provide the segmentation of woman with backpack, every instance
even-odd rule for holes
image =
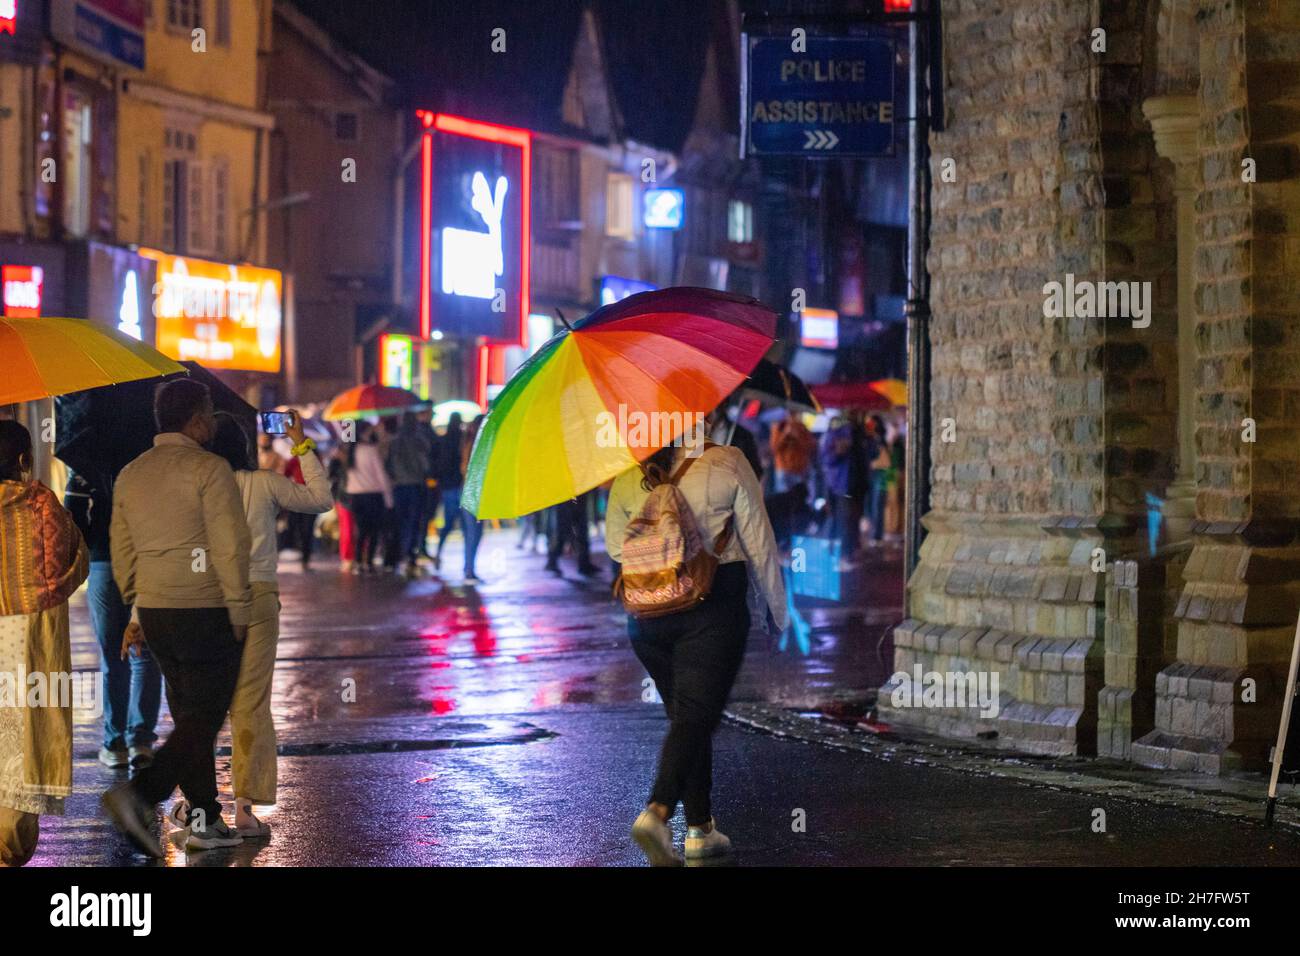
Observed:
[[[654,866],[680,864],[668,822],[681,801],[687,819],[686,857],[695,858],[727,853],[731,843],[716,827],[711,811],[712,737],[742,662],[749,628],[748,579],[752,575],[778,631],[787,625],[786,599],[777,547],[755,474],[740,449],[705,443],[702,451],[697,447],[667,447],[613,481],[606,514],[606,552],[622,566],[615,587],[629,613],[629,631],[635,653],[653,680],[670,721],[648,805],[633,824],[632,836]]]

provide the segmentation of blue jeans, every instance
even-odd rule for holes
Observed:
[[[878,542],[882,540],[883,534],[883,519],[884,515],[888,473],[883,469],[873,469],[869,475],[869,489],[867,493],[867,507],[868,515],[871,525],[871,539]]]
[[[398,545],[397,553],[400,560],[412,560],[424,547],[424,509],[425,487],[417,485],[396,485],[393,490],[393,497],[396,514]]]
[[[130,608],[123,603],[113,576],[110,561],[97,561],[90,564],[88,588],[88,606],[101,652],[102,689],[104,705],[104,746],[110,749],[121,749],[134,745],[150,746],[158,739],[155,731],[161,701],[161,674],[157,664],[147,647],[140,647],[140,657],[130,656],[128,662],[121,659],[122,638],[130,618]]]
[[[461,487],[449,487],[442,490],[443,524],[440,530],[436,555],[441,556],[444,544],[455,524],[464,518],[460,507]],[[464,533],[464,525],[462,525],[462,533]]]
[[[464,553],[464,572],[466,576],[475,576],[475,563],[477,550],[482,537],[482,531],[483,523],[462,507],[460,515],[465,540]]]

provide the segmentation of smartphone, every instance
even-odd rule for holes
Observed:
[[[265,433],[271,435],[287,435],[288,428],[294,421],[294,412],[264,412],[259,415],[261,430]]]

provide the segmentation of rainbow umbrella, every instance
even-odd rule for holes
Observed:
[[[333,421],[394,415],[425,407],[429,404],[413,392],[401,388],[369,384],[354,387],[337,396],[328,404],[323,414],[324,420]]]
[[[38,318],[0,318],[0,405],[12,404],[115,384],[185,372],[184,367],[151,347],[115,330],[81,319],[42,317]]]
[[[480,518],[506,518],[534,512],[580,494],[616,476],[677,439],[743,381],[773,341],[776,314],[754,299],[705,289],[671,288],[638,294],[603,307],[551,339],[517,371],[493,403],[471,452],[462,499],[463,506]]]

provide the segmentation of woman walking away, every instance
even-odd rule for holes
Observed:
[[[270,827],[255,816],[252,807],[275,805],[277,780],[276,735],[271,710],[271,687],[277,649],[280,607],[277,577],[276,519],[281,509],[297,514],[316,515],[328,511],[333,505],[328,479],[314,451],[314,442],[306,438],[297,413],[286,430],[304,479],[301,484],[278,472],[256,468],[247,434],[235,418],[220,413],[212,451],[231,464],[240,491],[252,541],[249,577],[253,600],[251,623],[243,648],[239,676],[230,707],[233,787],[236,805],[235,829],[244,839],[270,836]],[[178,803],[172,814],[189,811]]]
[[[345,488],[357,527],[355,548],[358,573],[367,574],[374,571],[373,563],[380,539],[384,532],[386,512],[393,506],[392,486],[385,468],[377,431],[371,425],[359,425],[358,442],[348,446],[348,470]]]
[[[629,629],[634,651],[653,680],[670,721],[648,805],[633,824],[632,836],[654,865],[679,864],[668,822],[681,801],[687,821],[686,857],[697,858],[728,852],[731,843],[716,827],[711,811],[712,737],[741,664],[750,623],[747,595],[748,572],[753,576],[777,629],[784,631],[787,619],[785,594],[777,548],[755,475],[740,449],[706,444],[703,450],[667,447],[613,481],[606,514],[606,546],[611,559],[623,565],[616,586],[629,613]]]
[[[463,465],[464,432],[462,426],[462,419],[459,413],[451,413],[445,434],[436,443],[434,459],[434,477],[441,494],[443,509],[443,524],[439,531],[437,547],[434,559],[435,569],[441,569],[441,559],[446,540],[456,523],[462,521],[460,502],[464,476]],[[462,535],[466,533],[462,522]]]
[[[45,675],[47,688],[68,687],[61,675],[73,674],[67,599],[89,575],[88,551],[76,525],[50,489],[29,477],[33,464],[31,436],[25,427],[12,420],[0,420],[0,673]],[[40,814],[62,815],[72,782],[72,700],[43,700],[44,706],[28,707],[0,706],[0,866],[24,866],[38,847]]]

